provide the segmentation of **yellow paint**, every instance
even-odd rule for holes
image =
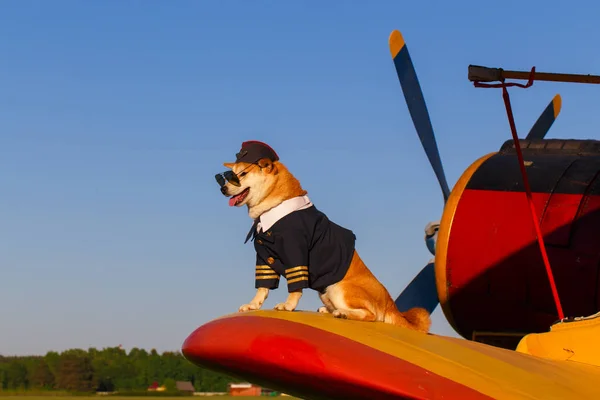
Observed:
[[[405,45],[405,42],[402,35],[398,30],[395,30],[391,32],[391,33],[388,40],[390,50],[393,60]]]
[[[600,366],[600,346],[598,346],[598,339],[600,336],[600,313],[588,317],[579,319],[573,322],[560,322],[553,325],[549,332],[526,335],[520,342],[516,350],[523,353],[554,360],[564,360],[589,364],[596,366]]]
[[[404,328],[395,327],[389,324],[336,319],[330,314],[310,312],[262,311],[251,311],[243,313],[234,313],[220,318],[235,318],[241,316],[253,316],[279,319],[303,324],[342,336],[406,361],[497,399],[600,399],[600,386],[593,383],[600,379],[600,369],[579,363],[568,361],[548,360],[516,352],[465,340],[434,335],[427,335]]]
[[[554,118],[556,119],[560,112],[562,104],[562,100],[560,94],[557,94],[553,99],[553,106]]]
[[[456,210],[463,193],[468,183],[475,172],[481,165],[485,161],[497,152],[493,152],[481,157],[471,164],[463,173],[455,185],[451,192],[444,209],[437,238],[435,256],[435,271],[437,292],[440,305],[449,324],[458,332],[450,308],[448,301],[448,285],[446,272],[448,245],[453,221]]]

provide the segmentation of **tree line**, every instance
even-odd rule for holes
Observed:
[[[184,358],[180,352],[164,352],[160,355],[154,348],[150,351],[133,347],[129,353],[117,346],[100,350],[93,348],[87,350],[79,349],[70,349],[59,353],[52,350],[43,356],[16,356],[4,357],[0,355],[0,390],[23,390],[52,391],[57,390],[75,393],[99,392],[147,392],[148,387],[155,382],[166,387],[168,392],[175,390],[175,381],[190,381],[197,391],[226,391],[227,385],[233,378],[195,366]]]

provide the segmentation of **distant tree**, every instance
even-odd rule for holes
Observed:
[[[164,380],[166,371],[163,367],[162,357],[159,355],[155,349],[151,349],[147,360],[146,369],[148,378],[152,382],[154,381],[161,382]]]
[[[184,358],[180,352],[164,352],[160,354],[154,348],[149,351],[135,347],[128,353],[118,346],[101,349],[92,348],[86,349],[69,349],[60,353],[52,351],[43,356],[7,357],[0,356],[0,389],[56,389],[74,392],[113,391],[144,391],[154,382],[165,384],[170,389],[175,389],[175,381],[191,381],[197,391],[225,391],[232,378],[194,365]]]
[[[58,388],[74,392],[91,392],[95,390],[96,386],[91,360],[86,353],[82,354],[80,352],[74,351],[67,354],[63,353],[60,360],[56,379]]]
[[[27,369],[25,365],[20,359],[14,359],[9,362],[7,367],[5,370],[5,384],[8,389],[25,389],[29,386],[28,383],[28,373]]]
[[[0,356],[0,391],[7,388],[6,385],[6,365],[4,361],[3,357]]]
[[[133,367],[135,371],[135,388],[147,388],[153,382],[149,375],[148,366],[149,354],[145,349],[141,349],[134,347],[130,351],[128,356],[132,363]]]
[[[167,391],[175,391],[176,389],[176,383],[175,379],[171,378],[166,378],[163,383]]]
[[[44,358],[41,358],[38,362],[32,373],[31,378],[31,385],[36,388],[51,389],[55,386],[55,378],[48,364]]]
[[[111,392],[115,391],[115,386],[111,379],[109,378],[103,378],[105,379],[100,379],[97,383],[97,389],[95,389],[99,392]]]
[[[50,351],[43,357],[53,375],[56,376],[58,371],[58,365],[60,361],[60,355],[58,352],[54,351]]]

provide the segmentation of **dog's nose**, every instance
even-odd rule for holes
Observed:
[[[220,190],[223,195],[227,195],[227,188],[226,186],[222,186]]]

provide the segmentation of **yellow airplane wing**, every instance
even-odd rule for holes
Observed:
[[[258,384],[306,399],[333,398],[345,399],[360,398],[378,399],[389,398],[412,399],[600,399],[600,385],[596,385],[596,379],[600,379],[600,367],[570,360],[543,358],[526,353],[529,347],[522,345],[520,351],[511,351],[461,339],[420,333],[386,324],[335,319],[331,315],[312,312],[254,311],[223,316],[201,326],[188,336],[182,347],[183,355],[194,364],[240,377]],[[535,339],[538,352],[540,342]]]

